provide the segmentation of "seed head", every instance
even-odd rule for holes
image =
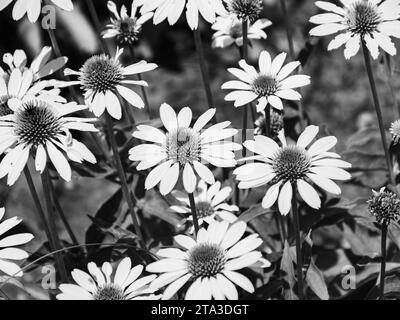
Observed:
[[[383,188],[378,192],[373,190],[373,194],[367,202],[369,211],[376,219],[379,224],[389,225],[391,221],[398,221],[400,216],[400,200],[398,196],[394,193]]]
[[[230,0],[228,3],[228,11],[236,15],[239,19],[248,21],[251,23],[257,20],[258,19],[263,8],[263,1],[261,0]]]
[[[189,252],[188,264],[188,268],[190,272],[195,278],[210,277],[216,276],[219,273],[224,269],[227,258],[224,250],[217,245],[209,243],[202,243],[193,247]]]

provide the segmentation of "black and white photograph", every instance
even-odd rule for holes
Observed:
[[[167,319],[210,316],[242,316],[267,311],[272,301],[316,301],[400,300],[400,57],[400,0],[0,0],[0,301],[5,307],[8,301],[52,301],[61,307],[69,300],[140,300],[126,304],[141,318],[156,316]]]

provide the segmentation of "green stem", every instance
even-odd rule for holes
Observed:
[[[57,233],[57,229],[55,221],[56,221],[51,198],[50,178],[47,167],[42,174],[41,177],[43,189],[47,210],[47,220],[49,224],[50,232],[51,237],[54,248],[51,250],[57,250],[61,248],[60,241]],[[56,259],[56,263],[60,272],[60,275],[63,282],[67,282],[68,278],[66,268],[61,254],[57,254],[55,257]]]
[[[384,295],[385,291],[384,286],[385,288],[385,279],[386,259],[386,247],[387,231],[388,225],[384,223],[385,224],[382,224],[381,246],[381,262],[380,281],[380,300],[384,300]]]
[[[362,40],[362,46],[364,57],[366,69],[369,80],[374,103],[375,109],[377,116],[380,132],[382,144],[384,151],[389,177],[389,180],[395,188],[396,185],[393,173],[392,165],[389,153],[389,150],[386,138],[386,135],[381,108],[377,91],[370,58],[368,50],[365,44]]]
[[[106,113],[105,115],[108,134],[114,158],[119,176],[122,190],[124,197],[127,202],[129,210],[133,223],[136,234],[139,240],[140,245],[142,249],[147,250],[141,230],[139,224],[138,218],[135,211],[135,201],[129,189],[126,177],[121,160],[119,155],[118,148],[115,138],[113,128],[113,121],[111,117]]]
[[[196,206],[194,197],[193,193],[188,193],[189,200],[191,208],[191,212],[193,220],[194,230],[195,230],[195,234],[196,236],[199,230],[199,224],[197,214]]]
[[[387,68],[385,68],[387,73],[387,83],[390,90],[390,92],[393,104],[393,115],[395,119],[399,119],[400,118],[400,114],[399,105],[397,100],[396,93],[393,83],[392,67],[390,55],[388,53],[384,53],[384,60]]]
[[[200,67],[202,76],[202,79],[207,99],[208,105],[210,109],[214,108],[214,103],[211,89],[209,76],[205,59],[204,54],[202,43],[201,36],[199,28],[197,28],[193,31],[194,35],[194,40],[198,57]],[[214,115],[213,121],[214,123],[216,122],[216,118]]]
[[[50,180],[49,188],[50,186],[51,191],[52,199],[54,203],[57,213],[58,212],[61,219],[71,240],[74,245],[78,245],[79,243],[70,225],[66,216],[58,199],[52,182]]]
[[[304,300],[304,296],[303,273],[302,269],[303,265],[302,260],[301,246],[300,227],[299,220],[299,216],[297,204],[297,188],[295,182],[292,186],[293,190],[292,203],[292,207],[293,223],[295,236],[296,252],[296,261],[298,288],[298,296],[300,300]]]

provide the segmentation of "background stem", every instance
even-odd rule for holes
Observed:
[[[196,236],[199,230],[199,224],[197,214],[196,206],[194,197],[193,193],[188,193],[189,200],[190,202],[192,218],[193,218],[193,223],[195,231],[195,234]]]
[[[292,201],[291,208],[292,206],[293,223],[295,236],[296,250],[297,277],[298,285],[298,295],[300,300],[304,300],[303,272],[302,269],[303,265],[302,261],[301,244],[300,229],[299,220],[299,216],[297,204],[297,187],[295,183],[292,184],[293,192]]]
[[[134,226],[135,232],[139,240],[140,245],[142,249],[146,250],[144,239],[140,228],[138,219],[136,215],[135,210],[134,200],[132,194],[129,189],[129,188],[123,167],[119,154],[118,149],[113,130],[113,121],[108,113],[105,113],[107,129],[111,147],[113,152],[113,154],[115,161],[124,197],[127,202]]]
[[[388,225],[384,222],[382,225],[381,245],[381,262],[380,281],[380,300],[384,300],[384,296],[385,288],[384,290],[385,284],[385,279],[386,259],[386,247],[387,231]]]
[[[215,107],[213,99],[212,94],[210,83],[209,74],[207,69],[207,65],[205,60],[203,48],[202,43],[201,36],[199,28],[197,28],[193,31],[194,35],[194,40],[199,61],[199,63],[201,71],[203,83],[206,94],[208,105],[209,108],[213,108]],[[216,117],[214,114],[213,120],[214,124],[216,121]]]
[[[371,64],[371,62],[368,50],[365,44],[362,40],[362,46],[364,57],[366,69],[368,76],[369,80],[374,103],[375,109],[377,116],[380,132],[383,147],[389,176],[389,180],[394,187],[396,186],[395,180],[393,174],[392,164],[390,159],[389,150],[386,138],[386,133],[384,125],[383,118],[376,86]]]

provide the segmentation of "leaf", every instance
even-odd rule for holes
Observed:
[[[241,220],[245,222],[248,222],[261,215],[273,213],[274,212],[270,209],[266,209],[261,206],[261,204],[256,204],[258,205],[254,205],[247,210],[242,213],[239,217],[239,220]]]
[[[294,267],[295,255],[295,247],[290,247],[288,242],[285,240],[285,244],[282,257],[280,269],[284,272],[283,278],[286,282],[286,286],[284,286],[284,296],[285,300],[298,300],[298,297],[294,291],[294,287],[296,283],[296,279]]]
[[[322,273],[315,264],[312,258],[308,269],[306,275],[306,280],[308,284],[315,294],[322,300],[329,300],[329,295],[326,283],[324,277]]]
[[[2,276],[0,276],[0,283],[4,283],[11,284],[18,287],[22,289],[25,289],[24,285],[13,277],[4,275]]]

